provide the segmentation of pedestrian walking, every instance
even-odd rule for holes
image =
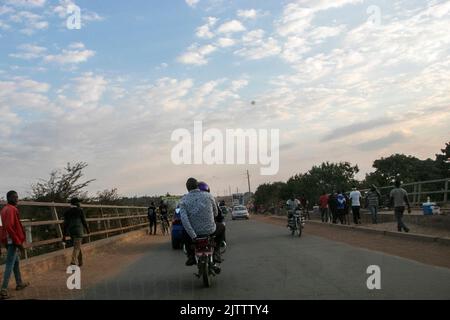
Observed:
[[[345,217],[347,205],[347,201],[344,195],[344,192],[339,192],[336,198],[337,206],[337,217],[341,223],[342,224],[344,224]]]
[[[367,202],[368,208],[371,213],[372,218],[372,222],[373,224],[377,224],[377,215],[378,213],[381,196],[381,195],[376,186],[372,184],[370,189],[368,193],[367,194]]]
[[[352,212],[353,216],[353,220],[354,224],[361,224],[360,210],[361,202],[361,195],[360,191],[357,190],[356,186],[354,186],[351,191],[349,197],[350,199]]]
[[[328,206],[329,196],[325,193],[327,192],[323,191],[322,194],[319,199],[319,205],[321,216],[322,222],[328,222],[329,216],[329,204]]]
[[[6,246],[6,259],[2,285],[0,293],[0,299],[8,299],[11,297],[8,291],[9,281],[12,273],[14,273],[16,284],[16,290],[22,290],[29,286],[29,282],[23,282],[20,269],[20,255],[24,256],[25,251],[24,247],[25,237],[25,233],[20,218],[19,209],[17,208],[18,202],[18,194],[14,191],[9,191],[7,194],[7,203],[0,213],[1,219],[0,236],[2,245]]]
[[[83,264],[83,259],[82,250],[81,250],[84,233],[85,229],[87,234],[90,234],[89,226],[88,226],[84,212],[80,206],[81,202],[77,197],[70,199],[70,208],[64,212],[64,230],[62,242],[66,242],[66,236],[70,235],[73,245],[73,249],[71,261],[71,265],[77,265],[77,263],[80,268]]]
[[[406,232],[410,232],[409,228],[405,225],[403,221],[403,217],[405,209],[405,204],[408,208],[408,213],[411,213],[411,209],[409,201],[406,190],[401,187],[401,183],[398,179],[395,183],[395,187],[390,193],[390,202],[394,209],[394,214],[397,221],[397,227],[399,232],[405,231]]]
[[[148,208],[148,212],[149,228],[149,235],[156,235],[157,222],[157,218],[156,207],[153,201],[150,205]],[[152,234],[152,230],[153,228],[153,232]]]

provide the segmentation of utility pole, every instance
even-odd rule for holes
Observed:
[[[250,178],[249,172],[247,169],[247,173],[248,187],[248,192],[251,193]]]

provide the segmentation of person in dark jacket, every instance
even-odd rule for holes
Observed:
[[[73,250],[71,262],[71,265],[76,265],[78,261],[78,266],[83,266],[83,260],[81,248],[83,237],[84,236],[83,229],[85,229],[88,235],[90,232],[86,219],[85,215],[83,211],[80,207],[80,201],[77,197],[70,200],[71,206],[64,214],[64,232],[62,241],[65,242],[66,235],[69,235],[73,242]]]
[[[149,229],[149,235],[152,235],[152,228],[153,230],[153,234],[156,235],[157,219],[156,207],[153,201],[151,204],[148,208]]]
[[[7,205],[1,210],[0,214],[1,218],[0,217],[1,242],[7,249],[7,253],[5,265],[5,270],[3,276],[3,281],[0,293],[0,300],[11,298],[8,292],[8,286],[11,274],[13,271],[16,281],[16,290],[21,290],[29,286],[29,283],[22,280],[19,263],[19,252],[23,255],[25,250],[24,247],[25,237],[25,233],[22,225],[20,219],[19,211],[17,207],[18,201],[18,194],[14,191],[9,191],[7,194]]]

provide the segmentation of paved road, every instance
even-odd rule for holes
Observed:
[[[222,265],[223,271],[214,281],[212,288],[203,288],[200,280],[193,276],[196,267],[184,267],[185,257],[182,251],[173,251],[169,243],[156,246],[142,258],[120,273],[116,278],[108,280],[88,289],[81,299],[252,299],[450,299],[450,269],[435,267],[405,259],[355,247],[306,234],[300,238],[293,238],[284,227],[251,220],[249,221],[227,221],[227,238],[229,247]],[[369,265],[378,265],[381,269],[381,290],[369,290],[366,285],[367,277],[366,270]]]

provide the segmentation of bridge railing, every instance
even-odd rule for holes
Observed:
[[[450,178],[446,178],[444,179],[430,180],[424,181],[420,181],[409,183],[402,184],[402,188],[404,188],[408,193],[408,195],[411,205],[418,206],[427,201],[428,196],[432,202],[437,202],[443,204],[448,204],[450,201],[449,188],[449,184]],[[393,186],[385,186],[377,188],[381,192],[384,202],[389,201],[388,197],[390,192],[393,188]],[[360,191],[363,193],[370,190],[369,189],[365,189]]]
[[[20,212],[21,220],[26,233],[25,258],[38,255],[65,248],[62,242],[63,232],[63,213],[71,205],[64,203],[52,203],[23,201],[18,204]],[[147,207],[102,205],[98,205],[82,204],[81,207],[85,213],[86,217],[91,233],[85,236],[84,241],[90,242],[106,238],[123,233],[140,229],[148,226]],[[0,207],[4,206],[6,202],[0,202]]]

